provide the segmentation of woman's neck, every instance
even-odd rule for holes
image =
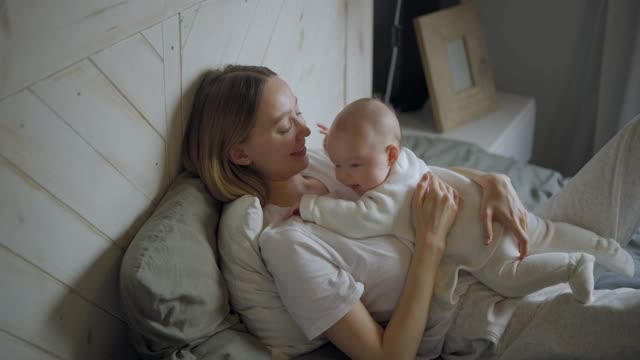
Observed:
[[[283,181],[272,181],[268,183],[269,192],[267,202],[269,204],[285,207],[293,206],[295,203],[299,202],[302,195],[309,193],[321,194],[326,192],[327,190],[322,183],[315,179],[302,176],[301,173]]]

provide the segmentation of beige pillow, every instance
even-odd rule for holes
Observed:
[[[231,349],[240,354],[247,349],[251,349],[252,358],[270,358],[270,352],[243,333],[238,317],[230,313],[227,289],[218,267],[215,254],[216,230],[221,205],[210,197],[199,179],[180,176],[136,235],[123,257],[120,274],[120,292],[124,312],[133,333],[133,343],[139,353],[151,358],[182,358],[185,352],[203,342],[210,343],[213,336],[223,336],[222,332],[229,332],[224,337],[227,350]]]
[[[249,331],[255,335],[275,352],[293,356],[310,351],[327,342],[323,337],[312,341],[308,340],[290,316],[280,299],[274,281],[262,260],[258,243],[258,238],[263,226],[263,213],[259,200],[255,197],[246,195],[224,206],[218,233],[222,270],[228,285],[232,307],[238,312]]]

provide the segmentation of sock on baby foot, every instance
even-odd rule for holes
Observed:
[[[632,277],[634,275],[635,267],[634,261],[631,255],[626,251],[613,239],[599,238],[596,244],[596,256],[597,262],[601,264],[610,270]]]
[[[568,282],[572,290],[574,296],[576,300],[582,303],[588,303],[591,301],[594,285],[594,279],[593,272],[595,257],[589,254],[583,253],[573,253],[569,255],[571,264],[574,264],[570,274]]]

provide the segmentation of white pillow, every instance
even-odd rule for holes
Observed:
[[[232,308],[239,313],[248,330],[255,335],[274,352],[280,352],[290,356],[298,355],[313,350],[328,341],[321,337],[311,341],[307,339],[288,313],[279,296],[273,279],[262,260],[258,243],[258,238],[263,228],[263,212],[259,201],[255,196],[246,195],[224,206],[218,230],[218,244],[223,275],[227,282]]]

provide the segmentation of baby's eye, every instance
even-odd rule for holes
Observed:
[[[351,164],[350,167],[353,168],[357,168],[361,166],[361,164],[357,163],[353,163],[355,164]]]

